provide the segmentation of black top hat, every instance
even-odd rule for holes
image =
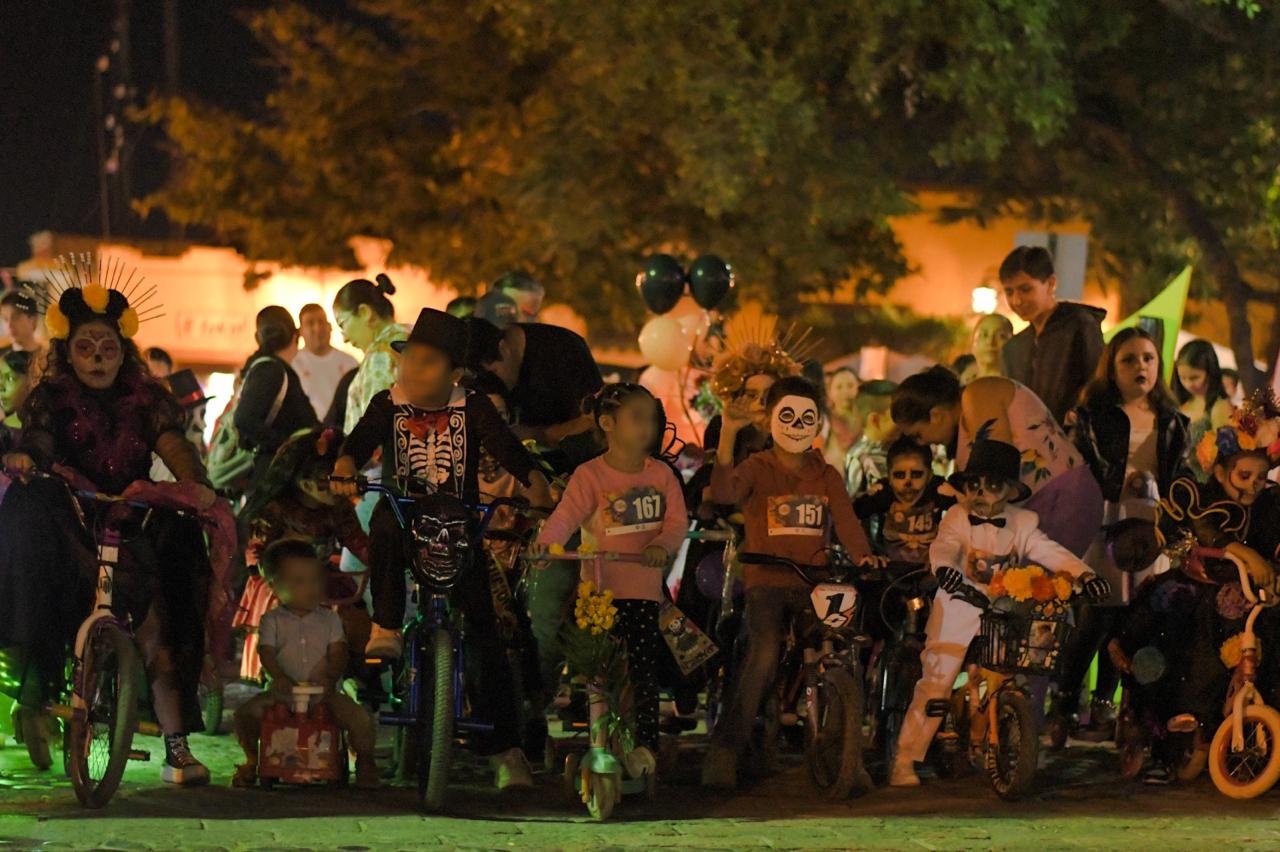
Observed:
[[[444,352],[450,356],[455,366],[462,367],[466,359],[467,343],[467,327],[466,322],[445,312],[425,307],[421,311],[407,340],[392,342],[391,347],[398,352],[402,352],[407,344],[413,343],[431,346]]]
[[[1016,492],[1009,502],[1019,502],[1031,496],[1031,490],[1021,479],[1021,454],[1016,447],[1006,442],[991,440],[979,440],[974,444],[964,471],[952,474],[947,481],[959,491],[963,491],[966,482],[981,477],[1008,482],[1016,486]]]
[[[206,397],[193,371],[189,369],[184,369],[172,373],[168,378],[169,387],[179,403],[185,407],[190,407],[207,402],[210,398]]]

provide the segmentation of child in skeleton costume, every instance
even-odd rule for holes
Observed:
[[[939,494],[939,488],[945,481],[932,473],[932,451],[908,437],[901,437],[888,447],[886,459],[886,478],[873,486],[870,491],[854,500],[855,513],[867,524],[874,552],[892,563],[923,565],[928,563],[929,549],[936,537],[942,514],[955,503],[954,498]]]
[[[448,494],[471,506],[479,502],[478,471],[482,446],[526,488],[535,506],[548,503],[547,483],[530,454],[507,426],[486,396],[458,387],[466,357],[467,335],[465,322],[435,309],[423,309],[407,341],[391,344],[401,354],[396,385],[375,395],[345,442],[333,470],[333,490],[340,494],[355,494],[354,478],[381,445],[384,480],[392,481],[403,494]],[[531,784],[528,767],[518,746],[519,736],[511,672],[496,626],[487,573],[477,564],[461,569],[452,597],[468,622],[467,639],[478,656],[480,707],[495,723],[484,749],[494,755],[499,787]],[[390,657],[402,654],[401,630],[405,606],[405,566],[409,563],[411,542],[384,501],[379,503],[370,522],[370,564],[374,627],[366,653]]]
[[[960,670],[969,644],[978,633],[981,610],[954,594],[966,585],[983,592],[997,571],[1028,562],[1081,579],[1086,595],[1095,600],[1104,598],[1109,590],[1107,583],[1091,574],[1083,562],[1040,531],[1037,513],[1007,505],[1030,497],[1030,489],[1020,481],[1020,458],[1016,447],[1003,442],[985,440],[975,443],[963,472],[952,476],[949,482],[960,494],[958,504],[946,512],[929,555],[940,586],[926,628],[926,644],[921,656],[923,674],[916,688],[900,734],[889,783],[893,786],[914,786],[920,783],[913,764],[923,759],[941,719],[925,716],[927,702],[947,696]]]
[[[750,411],[741,404],[727,407],[711,483],[711,498],[714,502],[740,505],[745,516],[746,533],[743,551],[785,558],[803,565],[825,566],[832,531],[855,561],[871,555],[866,537],[853,512],[842,477],[813,446],[821,425],[818,390],[804,378],[782,378],[771,387],[765,403],[771,418],[772,447],[735,465],[733,455],[736,433],[750,421]],[[747,741],[761,702],[774,678],[782,636],[791,617],[809,611],[810,588],[790,570],[748,564],[746,575],[747,656],[739,671],[728,708],[716,728],[715,737],[703,767],[703,784],[730,789],[736,784],[737,754]]]

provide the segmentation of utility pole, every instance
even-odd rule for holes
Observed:
[[[95,66],[94,83],[94,123],[98,160],[99,204],[100,208],[101,234],[104,240],[111,239],[111,217],[109,184],[105,134],[106,130],[106,118],[104,108],[104,97],[105,77],[110,68],[110,57],[105,54],[98,58]]]

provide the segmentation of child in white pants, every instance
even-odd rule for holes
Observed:
[[[1030,491],[1019,479],[1020,456],[1016,448],[1004,442],[986,440],[976,443],[964,472],[953,475],[949,480],[958,493],[958,504],[946,512],[929,554],[939,587],[926,628],[926,643],[922,653],[922,673],[902,727],[889,782],[891,786],[914,786],[920,783],[913,764],[923,759],[941,719],[925,715],[928,701],[948,697],[972,640],[978,634],[981,610],[954,594],[965,584],[985,593],[994,574],[1006,567],[1031,563],[1079,578],[1088,597],[1103,599],[1109,590],[1105,581],[1095,577],[1084,563],[1040,531],[1037,513],[1007,505],[1028,498]]]

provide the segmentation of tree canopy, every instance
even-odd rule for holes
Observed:
[[[250,255],[306,264],[349,263],[348,237],[364,233],[392,239],[397,260],[423,264],[437,280],[468,290],[511,268],[526,268],[587,317],[625,328],[643,311],[631,287],[642,256],[660,250],[687,257],[711,251],[732,260],[741,283],[787,313],[801,310],[800,297],[853,279],[860,294],[885,290],[909,269],[888,219],[911,209],[911,189],[939,182],[976,191],[973,216],[1014,204],[1053,216],[1085,215],[1092,224],[1097,256],[1139,290],[1188,258],[1202,263],[1232,312],[1233,343],[1248,349],[1249,329],[1235,321],[1250,297],[1267,297],[1267,282],[1249,277],[1274,253],[1280,189],[1276,175],[1275,20],[1248,2],[1059,0],[782,0],[767,4],[720,0],[625,3],[586,0],[351,0],[346,15],[318,14],[300,2],[275,4],[249,21],[276,74],[275,88],[258,109],[239,115],[188,99],[155,102],[148,115],[165,126],[178,163],[169,185],[148,200],[178,222],[206,226]]]

